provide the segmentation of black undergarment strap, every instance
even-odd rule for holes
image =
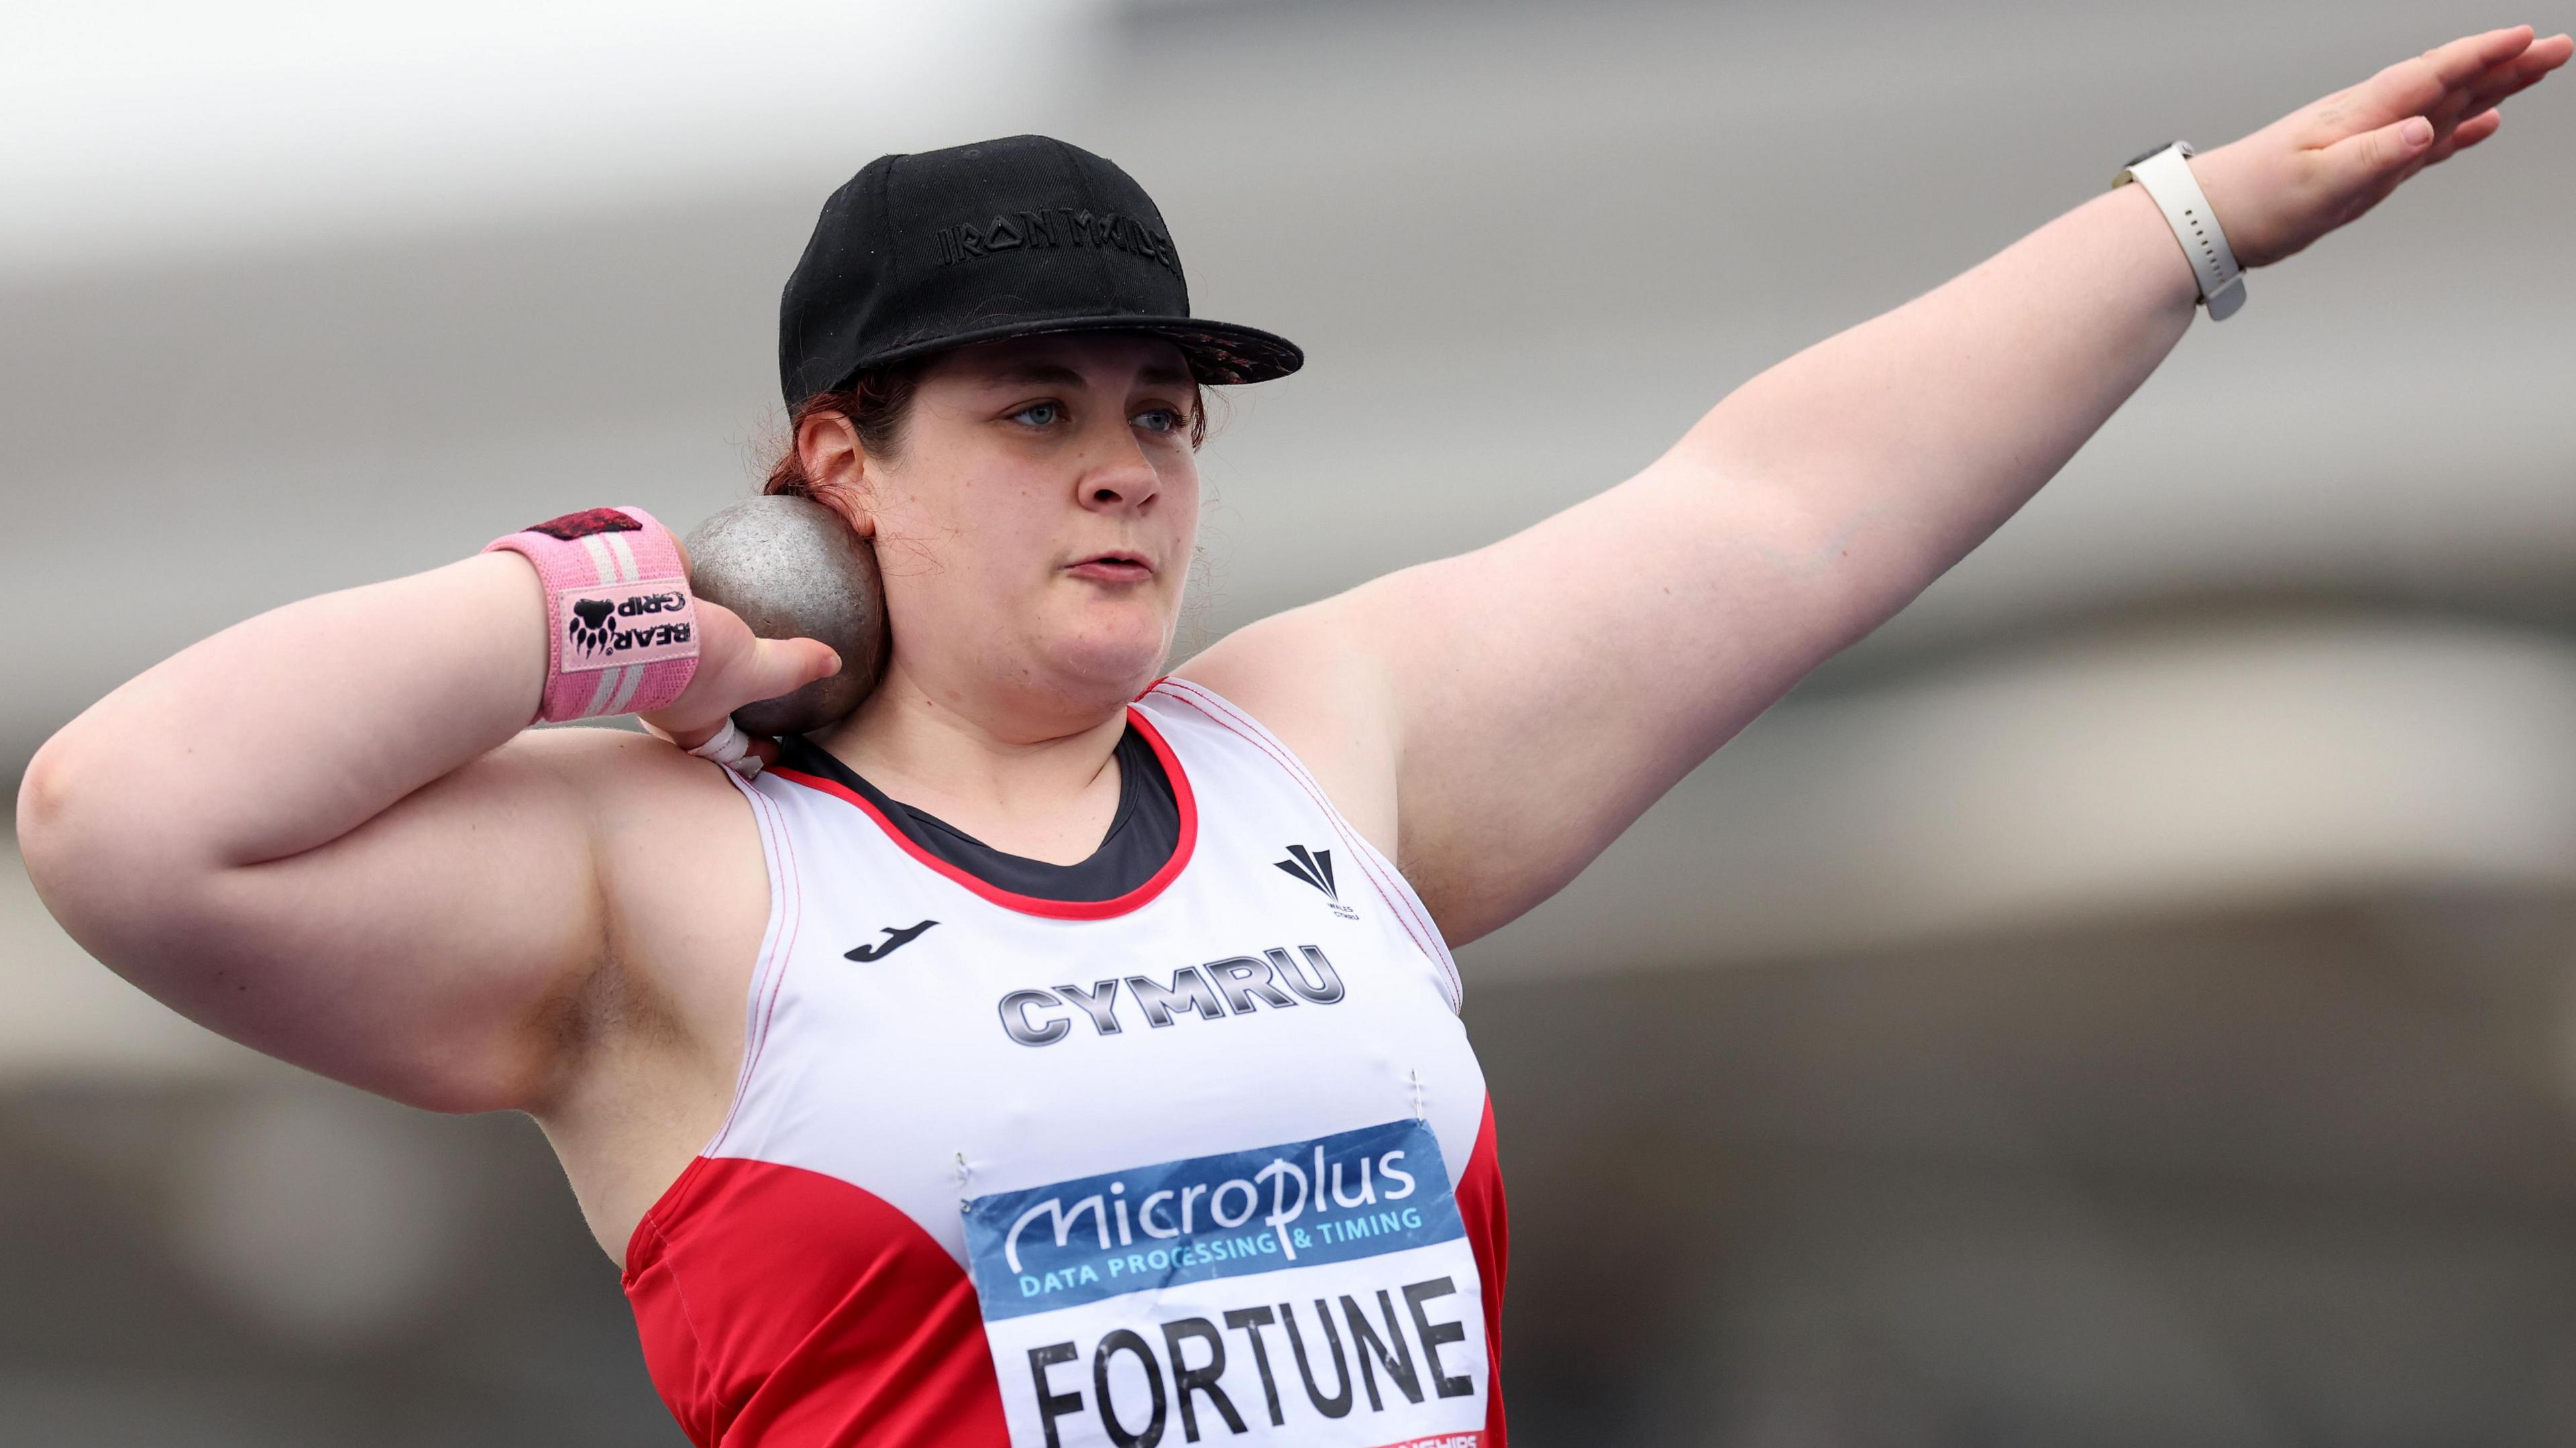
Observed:
[[[1170,860],[1179,841],[1179,812],[1173,786],[1151,746],[1131,722],[1115,748],[1121,779],[1117,811],[1098,848],[1087,859],[1068,866],[1002,853],[929,813],[891,799],[836,757],[798,735],[782,738],[779,765],[833,780],[865,798],[915,846],[997,888],[1039,899],[1061,902],[1096,902],[1114,899],[1144,884]]]

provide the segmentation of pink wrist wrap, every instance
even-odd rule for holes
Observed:
[[[658,521],[639,507],[596,508],[555,518],[495,540],[482,551],[509,550],[525,555],[537,568],[547,600],[550,646],[547,678],[538,719],[556,721],[657,710],[677,699],[695,672],[699,648],[696,611],[674,538]]]

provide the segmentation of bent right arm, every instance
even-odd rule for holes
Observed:
[[[31,762],[17,805],[21,849],[41,897],[73,937],[101,961],[188,1017],[259,1050],[400,1100],[449,1111],[533,1105],[561,1067],[564,1016],[612,954],[592,821],[606,772],[651,741],[599,729],[522,733],[536,711],[547,665],[546,610],[535,570],[513,553],[488,553],[420,574],[292,603],[213,635],[122,686],[55,734]],[[829,658],[820,644],[754,645],[739,619],[703,601],[699,675],[657,722],[682,738],[753,698],[795,687]]]

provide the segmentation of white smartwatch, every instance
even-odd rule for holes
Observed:
[[[2186,159],[2195,153],[2189,144],[2178,141],[2152,150],[2131,161],[2114,179],[2113,188],[2135,181],[2155,200],[2187,256],[2198,283],[2201,300],[2213,320],[2223,320],[2242,307],[2246,295],[2242,272],[2217,220]]]

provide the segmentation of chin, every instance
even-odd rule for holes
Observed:
[[[1128,699],[1151,683],[1161,669],[1169,649],[1171,635],[1167,624],[1158,613],[1150,618],[1091,618],[1084,627],[1060,634],[1048,650],[1068,687],[1076,692]]]

